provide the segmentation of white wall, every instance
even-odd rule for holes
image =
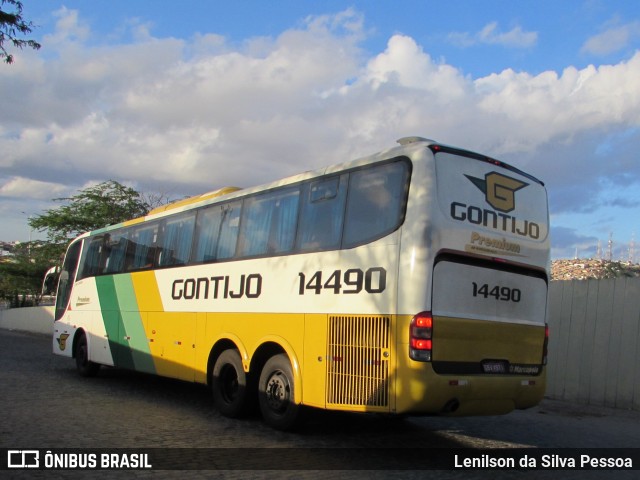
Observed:
[[[51,335],[53,331],[54,313],[54,306],[48,306],[46,307],[35,307],[19,308],[0,310],[0,328],[15,330],[27,331]]]

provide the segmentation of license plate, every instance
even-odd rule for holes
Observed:
[[[482,364],[483,369],[484,373],[497,374],[503,374],[507,372],[507,367],[506,362],[494,361],[487,361]]]

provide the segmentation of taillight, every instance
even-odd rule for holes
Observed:
[[[421,312],[413,317],[410,324],[409,355],[411,359],[424,362],[430,362],[432,359],[432,346],[433,320],[431,312]]]
[[[543,351],[542,364],[545,365],[547,364],[548,351],[549,333],[549,329],[548,324],[545,324],[545,337],[543,347]]]

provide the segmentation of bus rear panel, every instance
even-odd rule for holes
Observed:
[[[499,414],[536,405],[544,395],[546,354],[548,331],[546,324],[549,254],[547,195],[543,184],[536,179],[506,164],[477,154],[437,145],[430,145],[425,168],[435,180],[425,192],[418,187],[411,197],[402,242],[418,246],[412,251],[402,249],[402,254],[411,258],[402,262],[400,277],[407,277],[405,290],[412,293],[399,296],[402,300],[417,312],[399,319],[399,349],[409,353],[398,357],[397,411],[403,412],[463,415]],[[430,280],[420,283],[421,276]],[[423,265],[415,266],[418,258]]]

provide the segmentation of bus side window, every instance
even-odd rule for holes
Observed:
[[[195,213],[185,214],[167,219],[163,226],[161,239],[158,243],[158,266],[184,265],[188,262],[191,249],[193,235],[195,223]]]
[[[134,229],[129,238],[130,243],[129,247],[133,252],[127,252],[131,255],[130,260],[127,266],[129,270],[137,270],[146,268],[150,268],[154,266],[155,252],[155,246],[157,238],[158,226],[158,222],[141,226]]]
[[[405,162],[397,162],[350,173],[350,180],[342,248],[349,248],[375,240],[393,231],[400,226],[403,217],[408,181],[408,168]]]
[[[197,215],[194,251],[192,257],[194,263],[211,262],[220,259],[225,259],[233,257],[235,250],[241,205],[240,201],[219,205],[215,205],[199,210]]]
[[[246,199],[242,217],[242,223],[238,257],[248,256],[278,254],[292,250],[294,245],[299,201],[299,187],[291,187],[277,190],[260,195],[253,196]]]
[[[347,174],[315,181],[306,184],[303,188],[303,201],[301,209],[300,223],[296,245],[297,249],[301,251],[328,250],[327,249],[339,248],[341,239],[348,178]]]
[[[108,256],[105,265],[104,273],[110,273],[114,274],[124,272],[125,261],[128,247],[127,231],[113,232],[105,245],[108,249]]]
[[[88,245],[84,250],[80,264],[81,266],[78,276],[78,279],[103,274],[104,264],[106,260],[106,249],[104,248],[105,238],[109,238],[108,234],[104,236],[102,235],[91,237],[84,241],[88,243]]]
[[[196,263],[210,262],[215,260],[219,233],[223,215],[223,207],[218,205],[214,205],[209,207],[199,210],[197,214],[194,251],[192,257],[192,261]]]
[[[216,252],[216,259],[227,259],[231,258],[235,255],[239,229],[240,217],[242,206],[242,201],[234,202],[223,205],[223,214]]]

